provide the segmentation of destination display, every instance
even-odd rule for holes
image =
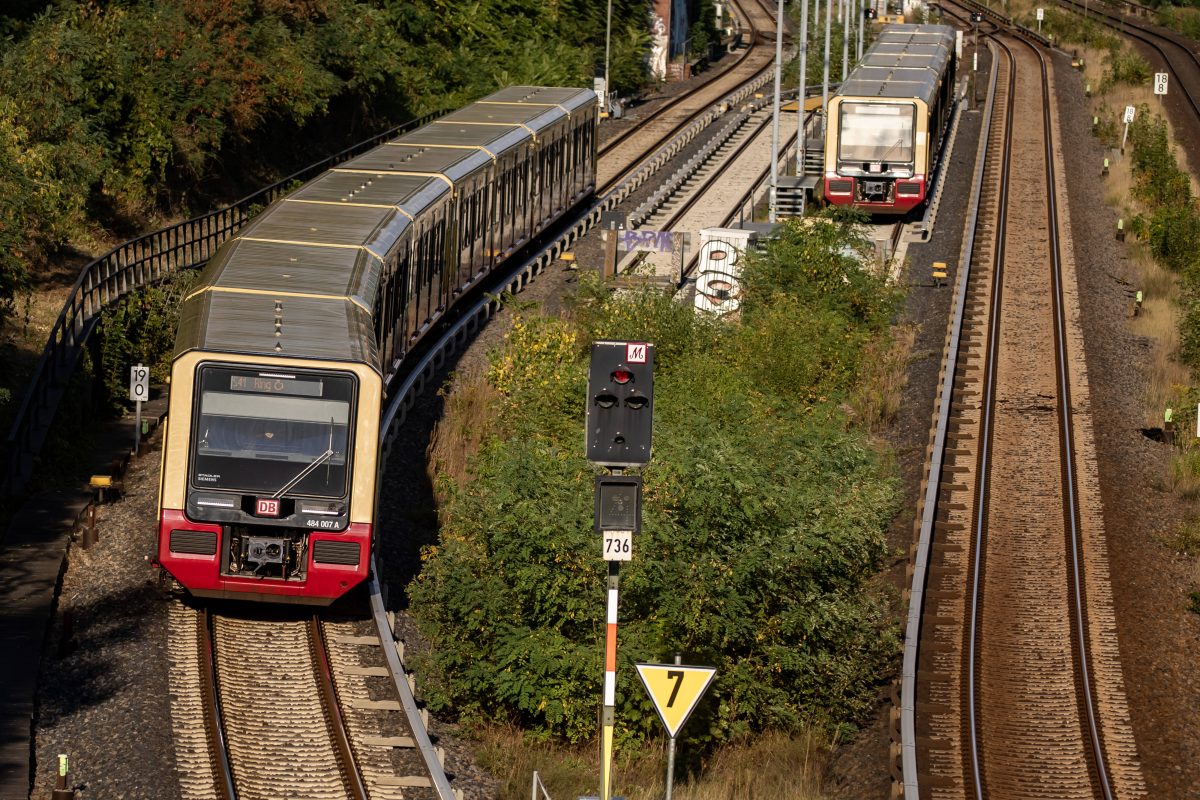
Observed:
[[[317,380],[312,381],[289,378],[265,376],[230,375],[230,391],[251,392],[316,397],[323,397],[323,381]]]

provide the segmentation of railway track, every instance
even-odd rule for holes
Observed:
[[[363,632],[351,624],[318,619],[260,618],[195,611],[177,602],[172,608],[169,641],[172,683],[172,713],[180,788],[184,797],[252,800],[256,798],[452,798],[454,794],[434,750],[404,674],[379,602],[374,631]],[[394,395],[382,427],[385,453],[413,403],[438,365],[499,307],[492,296],[464,313],[414,365]],[[616,203],[655,171],[643,164],[636,180],[609,182],[614,190],[569,230],[496,282],[514,293],[597,220],[601,209]],[[634,152],[630,162],[644,161],[647,153],[665,146],[678,152],[681,128],[701,129],[694,110],[685,109],[686,117],[667,127],[668,112],[609,150],[601,161],[602,174],[617,155]],[[727,72],[723,83],[701,101],[706,104],[751,92],[762,74],[744,69]],[[683,105],[698,102],[693,91]]]
[[[1078,0],[1059,0],[1060,5],[1075,12],[1097,19],[1120,34],[1144,45],[1159,56],[1166,69],[1172,77],[1170,92],[1181,98],[1181,104],[1190,117],[1192,124],[1200,125],[1200,45],[1175,31],[1145,21],[1143,13],[1135,11],[1133,16],[1120,14],[1101,4],[1086,4]]]
[[[1042,48],[1023,38],[996,32],[993,37],[994,90],[979,167],[977,207],[965,233],[956,317],[951,322],[915,552],[900,707],[900,766],[895,794],[907,798],[1102,798],[1146,796],[1125,702],[1118,656],[1088,404],[1087,378],[1078,319],[1065,186],[1061,178],[1062,142],[1054,140],[1053,71]]]
[[[694,87],[599,146],[600,162],[597,179],[597,194],[605,194],[626,179],[643,163],[646,153],[651,153],[690,126],[709,124],[721,114],[715,108],[732,94],[740,100],[767,83],[773,75],[774,51],[774,9],[760,0],[744,0],[739,6],[749,27],[749,46],[740,52],[735,62],[713,79]]]
[[[389,634],[364,630],[359,622],[274,615],[259,617],[189,609],[178,603],[172,610],[170,641],[173,707],[181,788],[183,797],[249,800],[287,797],[374,800],[452,797],[439,760],[432,764],[425,761],[419,739],[425,724],[419,713],[414,720],[405,715],[405,700],[392,690],[394,679],[382,649],[395,646]]]

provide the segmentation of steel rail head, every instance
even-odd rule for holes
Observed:
[[[456,800],[456,795],[450,784],[443,765],[426,729],[395,644],[395,638],[384,604],[375,560],[372,554],[369,584],[370,606],[382,647],[396,691],[400,697],[405,714],[409,721],[418,750],[430,774],[432,787],[440,800]]]
[[[322,705],[346,786],[352,800],[368,800],[369,796],[360,771],[341,708],[331,665],[329,659],[323,625],[319,615],[313,615],[308,622],[308,638],[318,687],[322,700]]]
[[[966,303],[966,291],[971,270],[984,168],[987,158],[998,71],[993,68],[977,147],[972,191],[960,254],[960,268],[956,292],[950,342],[947,348],[947,365],[939,399],[934,445],[930,458],[929,480],[923,500],[921,524],[910,591],[903,650],[901,688],[901,761],[905,800],[921,800],[916,738],[916,685],[925,590],[941,473],[953,394],[953,383]],[[995,49],[989,40],[988,46],[994,57]]]
[[[1086,632],[1082,577],[1080,573],[1081,545],[1079,540],[1080,516],[1075,465],[1074,429],[1067,345],[1066,319],[1057,206],[1054,146],[1047,61],[1044,52],[1037,48],[1032,48],[1038,56],[1041,69],[1047,188],[1047,220],[1050,237],[1056,356],[1058,366],[1060,434],[1064,451],[1061,461],[1066,495],[1064,506],[1071,547],[1070,560],[1080,672],[1082,680],[1089,735],[1101,790],[1105,800],[1112,800],[1113,793],[1104,752],[1103,739],[1095,707],[1097,700],[1093,697]]]
[[[224,720],[217,671],[213,628],[214,624],[211,612],[206,607],[197,613],[199,660],[199,668],[201,680],[201,691],[204,697],[205,717],[208,728],[208,739],[216,783],[215,787],[221,800],[238,800],[224,727]]]

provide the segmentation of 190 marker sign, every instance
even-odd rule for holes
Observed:
[[[630,561],[632,554],[632,530],[605,530],[603,534],[603,558],[607,561]]]
[[[143,402],[148,400],[148,384],[150,371],[149,367],[139,364],[130,368],[130,389],[129,400],[137,402]]]

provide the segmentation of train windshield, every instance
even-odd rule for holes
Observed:
[[[301,495],[333,498],[345,496],[354,405],[354,380],[352,376],[321,373],[282,373],[207,366],[201,368],[197,388],[192,460],[192,485],[198,488],[234,490],[264,496]]]
[[[912,163],[914,158],[913,136],[915,108],[912,104],[887,104],[852,102],[842,102],[841,107],[838,158],[844,162],[873,163]]]

